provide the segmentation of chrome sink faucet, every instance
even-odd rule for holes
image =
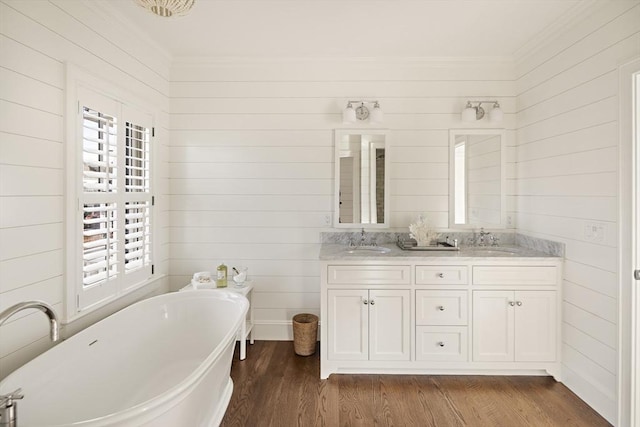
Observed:
[[[358,247],[367,247],[371,246],[373,247],[377,246],[377,243],[375,234],[370,238],[370,242],[368,244],[367,241],[366,233],[364,229],[365,228],[362,228],[360,234],[359,244],[354,243],[356,238],[352,236],[352,237],[349,238],[349,247],[355,248]]]
[[[495,236],[490,232],[485,232],[483,227],[481,229],[478,237],[474,242],[476,246],[484,247],[489,245],[487,243],[489,242],[491,246],[495,247],[498,246],[499,238]]]
[[[13,315],[23,310],[30,309],[37,309],[45,313],[49,319],[50,327],[50,337],[53,342],[58,341],[60,336],[60,331],[58,318],[52,307],[47,303],[40,301],[27,301],[13,305],[0,313],[0,326],[9,318]],[[17,401],[24,397],[20,388],[11,393],[4,395],[0,395],[0,426],[17,427]]]
[[[483,247],[486,246],[486,241],[485,236],[486,236],[490,233],[488,233],[484,231],[484,228],[481,228],[478,239],[477,240],[476,245],[479,246]]]
[[[489,241],[491,245],[492,246],[498,246],[498,241],[499,239],[497,237],[493,236],[491,232],[486,232],[485,233],[484,228],[481,228],[479,235],[479,236],[475,242],[476,246],[484,247],[487,246],[487,242]]]

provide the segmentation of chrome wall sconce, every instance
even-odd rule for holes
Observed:
[[[498,101],[467,101],[465,108],[461,114],[461,118],[463,122],[473,122],[482,119],[485,115],[485,110],[482,106],[483,103],[493,104],[493,108],[489,112],[489,122],[498,122],[502,121],[503,117],[503,112],[500,106]],[[475,106],[472,104],[476,104]]]
[[[346,107],[343,111],[343,124],[349,124],[356,123],[357,120],[363,121],[369,119],[369,123],[381,123],[383,119],[383,113],[377,100],[370,101],[362,100],[355,101],[349,100]],[[365,104],[373,105],[371,111]],[[354,103],[358,106],[354,108]]]

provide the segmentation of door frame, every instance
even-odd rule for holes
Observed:
[[[634,86],[632,76],[640,72],[640,57],[619,66],[619,149],[620,160],[619,189],[619,267],[618,278],[619,290],[618,301],[619,309],[618,350],[618,411],[617,424],[623,426],[640,427],[640,411],[634,403],[640,399],[640,305],[640,288],[632,277],[633,270],[640,267],[636,265],[638,243],[636,237],[638,232],[635,222],[640,204],[640,197],[636,196],[639,189],[636,180],[640,170],[634,166],[640,156],[640,141],[634,139],[634,127],[640,126],[634,119],[632,106]]]

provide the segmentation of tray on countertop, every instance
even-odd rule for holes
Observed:
[[[437,245],[425,246],[418,246],[416,242],[412,241],[404,241],[398,240],[397,243],[398,247],[403,250],[414,251],[458,251],[461,249],[458,247],[441,245],[441,244]]]

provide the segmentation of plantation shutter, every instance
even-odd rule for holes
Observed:
[[[123,110],[123,117],[125,121],[124,144],[124,166],[123,170],[125,198],[124,215],[125,224],[124,231],[124,253],[125,289],[150,276],[151,272],[151,220],[152,198],[150,188],[150,163],[151,117],[141,112],[125,106]]]
[[[78,185],[80,242],[78,255],[82,260],[78,283],[78,312],[88,308],[138,285],[151,276],[151,130],[151,116],[140,112],[113,99],[92,90],[81,88],[79,92],[78,120],[79,124],[78,139],[80,147],[79,174],[82,178]]]

